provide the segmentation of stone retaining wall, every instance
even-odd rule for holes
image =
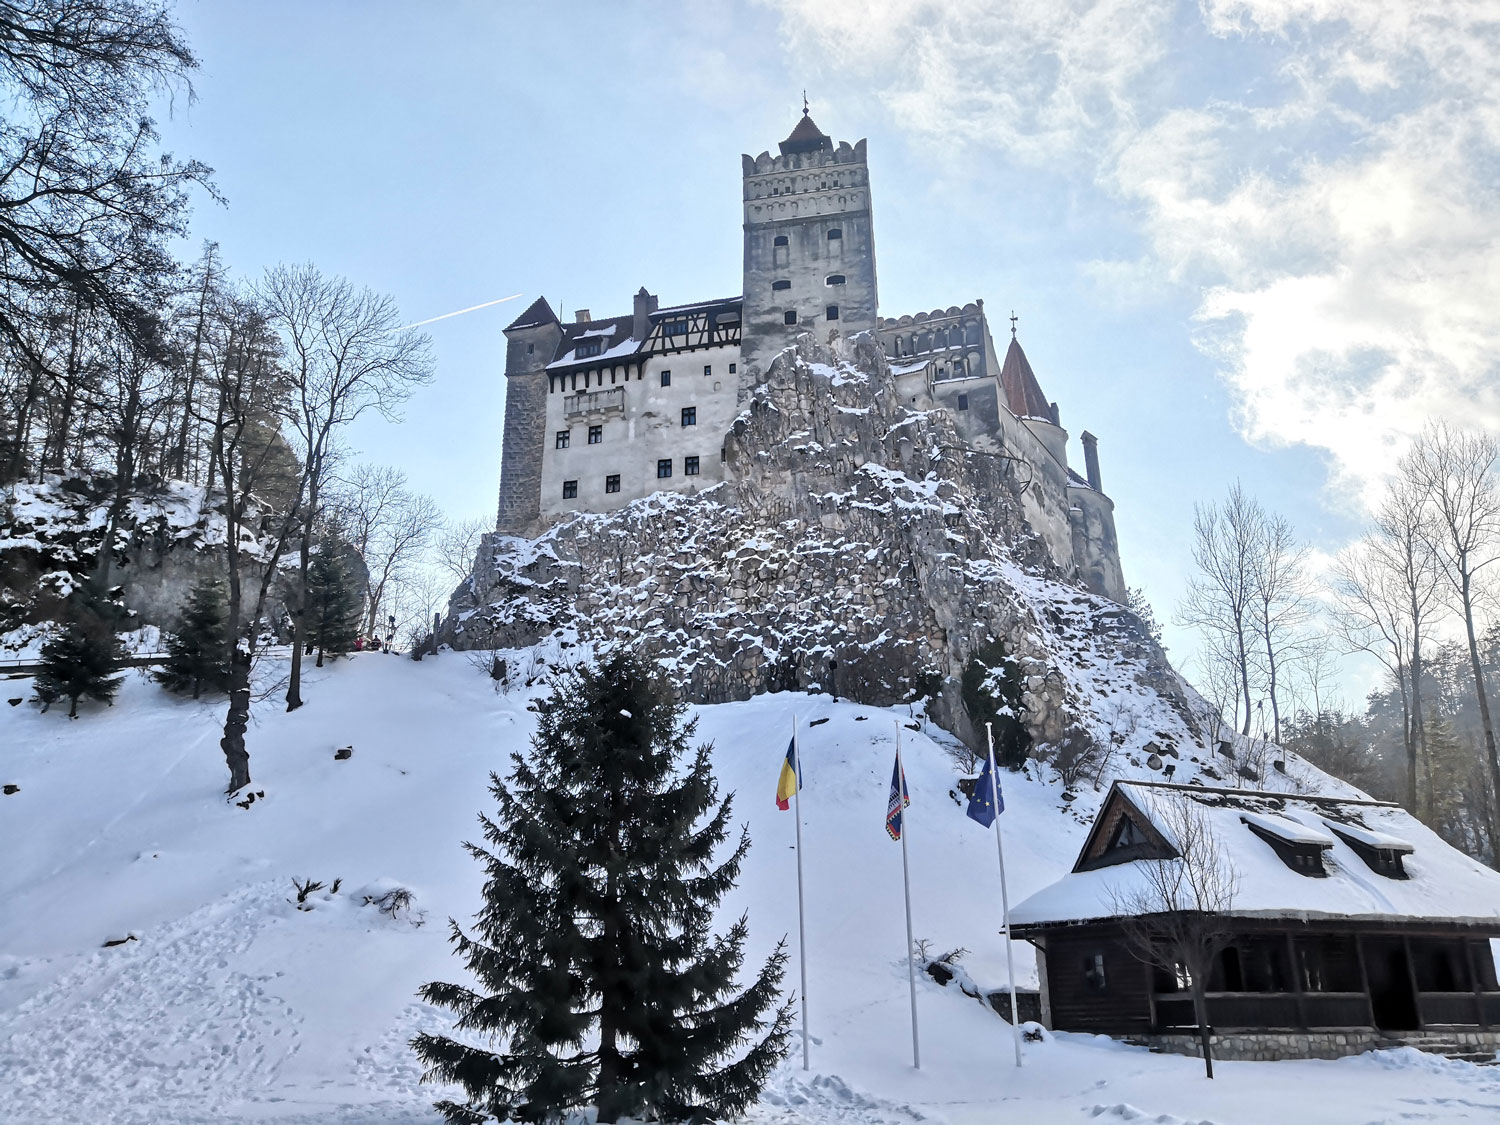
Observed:
[[[1374,1029],[1351,1028],[1325,1031],[1293,1031],[1229,1032],[1211,1035],[1210,1040],[1214,1058],[1227,1061],[1275,1061],[1287,1059],[1337,1059],[1373,1050],[1407,1046],[1439,1054],[1476,1054],[1500,1051],[1500,1030],[1460,1030],[1393,1037]],[[1126,1041],[1158,1052],[1201,1057],[1201,1043],[1195,1034],[1155,1034],[1126,1037]]]

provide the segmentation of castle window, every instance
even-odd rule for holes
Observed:
[[[568,480],[563,482],[562,489],[562,497],[565,499],[576,499],[578,494],[578,480]]]
[[[672,459],[659,459],[657,462],[657,479],[664,479],[672,477]]]
[[[530,343],[527,346],[527,354],[529,355],[534,354],[535,345]]]
[[[839,307],[836,305],[830,305],[826,307],[825,315],[827,320],[834,321],[839,319]]]
[[[772,291],[782,291],[790,289],[791,285],[789,280],[782,279],[773,282],[772,287]]]
[[[620,493],[620,474],[612,474],[606,476],[605,485],[605,491],[607,494],[612,493]]]
[[[841,240],[842,238],[842,233],[841,228],[832,228],[828,230],[826,237],[828,241]]]
[[[602,349],[602,342],[596,339],[579,343],[575,350],[575,358],[579,359],[592,357],[599,355]]]
[[[696,406],[686,406],[681,409],[681,425],[684,427],[696,425]]]
[[[663,328],[664,335],[669,336],[685,335],[688,332],[689,326],[687,319],[679,319],[664,323]]]
[[[788,237],[784,235],[779,235],[774,237],[773,244],[774,247],[788,247],[789,243]]]
[[[732,363],[729,364],[728,370],[730,374],[737,374],[737,363]]]
[[[713,365],[709,364],[704,365],[703,374],[707,377],[712,377],[712,366]]]
[[[684,460],[684,475],[699,475],[700,471],[700,458],[697,456],[687,456]]]
[[[967,411],[969,407],[967,394],[959,394],[957,400],[957,408],[961,411]]]
[[[660,373],[660,385],[664,387],[671,385],[671,374],[670,370],[662,370]]]
[[[834,274],[826,276],[825,284],[829,286],[836,286],[843,285],[847,282],[845,275],[839,274]]]
[[[602,442],[602,425],[590,425],[588,432],[588,445],[599,444]]]
[[[796,310],[788,310],[784,312],[784,323],[787,325],[795,325],[798,319]]]
[[[557,431],[555,437],[555,448],[560,449],[568,448],[570,444],[570,430],[564,430],[562,431]]]

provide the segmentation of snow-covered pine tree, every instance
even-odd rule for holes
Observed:
[[[480,817],[487,846],[465,845],[487,870],[484,902],[472,937],[450,922],[456,950],[478,987],[431,982],[420,991],[425,1000],[456,1012],[463,1031],[502,1037],[499,1053],[444,1037],[420,1034],[412,1044],[426,1067],[425,1079],[462,1085],[467,1099],[436,1103],[449,1122],[469,1124],[491,1120],[553,1121],[572,1108],[593,1104],[604,1124],[627,1115],[645,1120],[696,1121],[737,1113],[753,1102],[785,1050],[791,1024],[791,1003],[778,1002],[787,953],[781,942],[744,991],[735,988],[748,926],[743,915],[723,935],[712,932],[713,908],[733,886],[750,842],[744,830],[728,857],[716,856],[727,835],[732,797],[719,800],[706,746],[688,750],[695,726],[636,658],[617,653],[596,669],[580,668],[561,677],[548,697],[534,705],[540,717],[531,755],[514,754],[512,779],[490,778],[499,815]]]
[[[345,545],[340,539],[326,537],[309,564],[305,603],[306,615],[303,633],[306,643],[317,648],[316,666],[322,667],[325,654],[338,655],[353,650],[363,613],[362,596],[344,559]]]
[[[227,691],[229,678],[225,599],[222,588],[217,582],[206,582],[193,587],[178,631],[168,635],[166,643],[169,656],[167,662],[153,677],[170,691],[181,693],[190,690],[194,699],[198,699],[205,688],[214,692]]]
[[[123,677],[117,675],[123,654],[115,629],[120,611],[90,582],[75,589],[69,599],[69,618],[61,630],[44,644],[41,651],[42,669],[35,675],[34,686],[45,712],[56,701],[65,698],[70,700],[69,718],[76,718],[79,699],[85,697],[111,704]]]

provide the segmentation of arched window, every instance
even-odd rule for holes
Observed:
[[[826,309],[826,319],[830,321],[835,321],[839,319],[839,309],[838,305],[829,305]]]
[[[825,284],[829,286],[840,286],[846,283],[845,275],[839,274],[830,274],[825,279]]]
[[[841,228],[830,228],[827,233],[827,241],[842,240],[842,233]]]
[[[934,333],[934,345],[935,349],[943,349],[947,347],[948,340],[946,330],[940,329]]]
[[[789,243],[788,237],[784,235],[779,235],[774,237],[773,244],[774,247],[787,247]]]
[[[781,279],[773,281],[772,287],[773,291],[790,290],[791,284],[789,280]]]

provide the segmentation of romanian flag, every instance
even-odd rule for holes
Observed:
[[[892,840],[900,840],[903,827],[903,810],[911,804],[899,755],[893,767],[893,775],[886,819],[886,829]]]
[[[796,741],[794,737],[789,743],[777,786],[776,806],[779,810],[789,810],[792,797],[802,788],[796,752]]]

